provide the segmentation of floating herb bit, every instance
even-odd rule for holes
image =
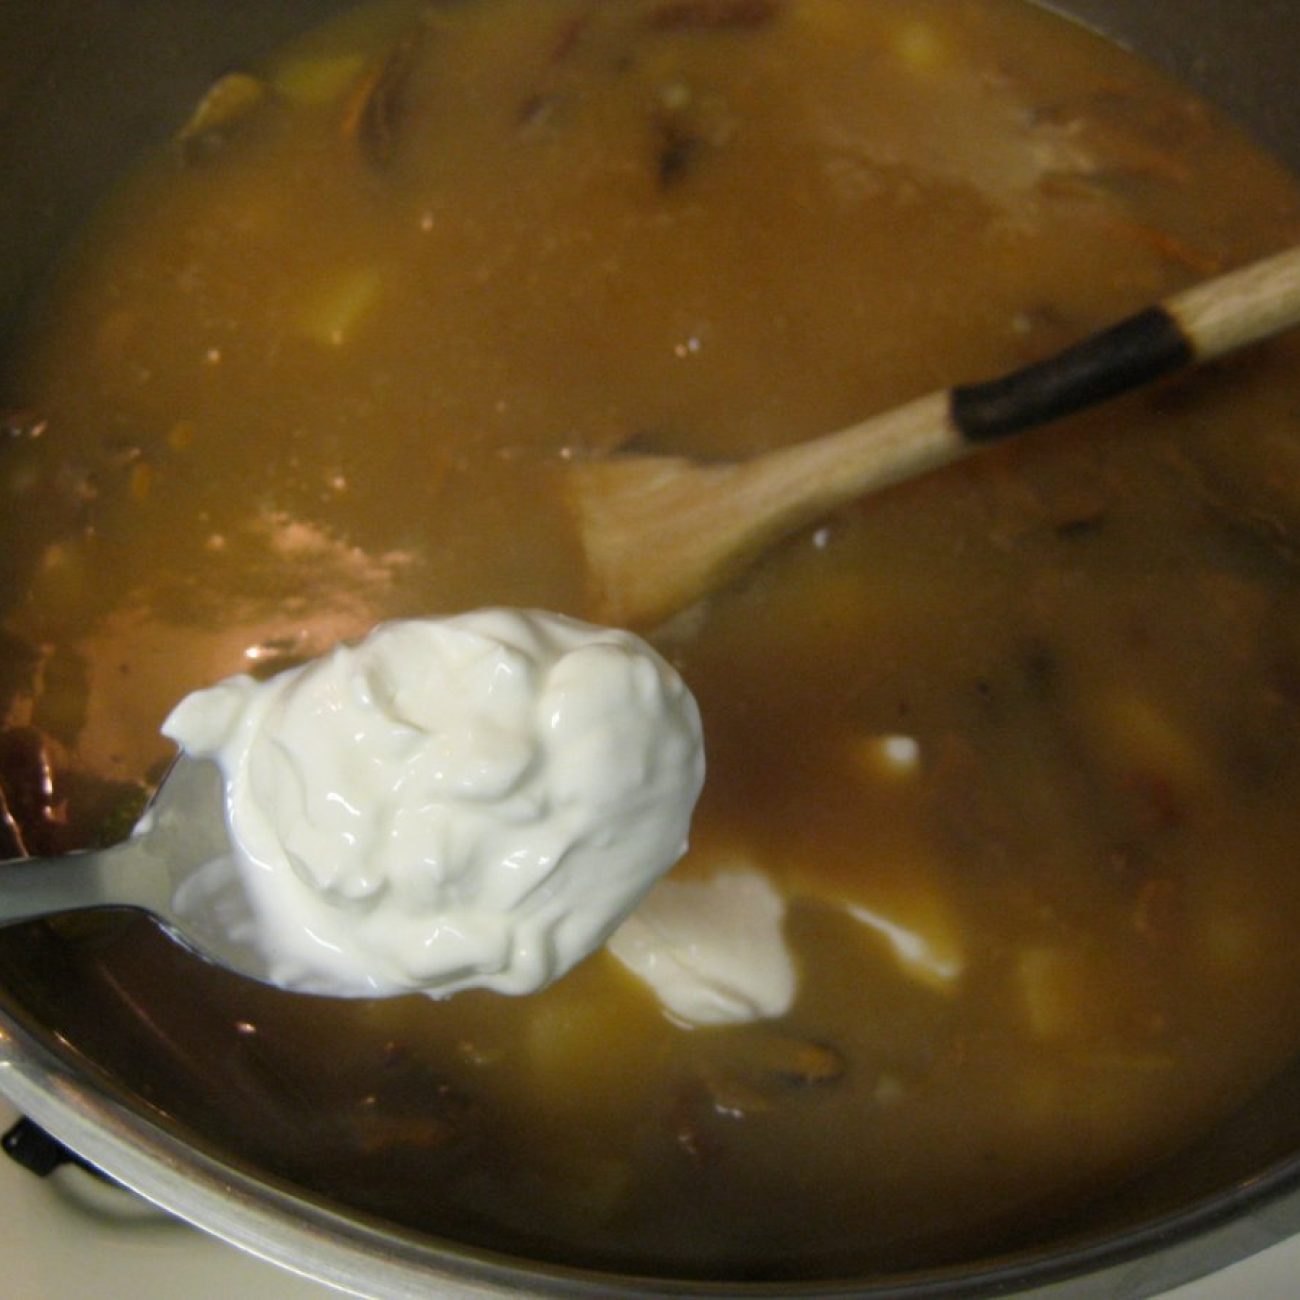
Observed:
[[[703,1063],[698,1079],[702,1095],[698,1097],[713,1114],[735,1121],[768,1114],[842,1082],[850,1068],[845,1055],[836,1048],[796,1036],[767,1031],[728,1042],[725,1054]]]
[[[681,180],[691,167],[692,163],[703,143],[699,136],[688,128],[681,114],[665,113],[660,116],[656,124],[657,130],[656,171],[660,186],[667,188]]]
[[[141,784],[135,782],[122,785],[120,796],[109,813],[104,818],[97,831],[95,842],[97,846],[105,846],[119,842],[129,835],[143,814],[148,803],[149,791]]]
[[[278,70],[274,82],[275,89],[289,101],[308,106],[326,105],[342,96],[364,68],[364,57],[356,53],[326,54],[291,61]]]

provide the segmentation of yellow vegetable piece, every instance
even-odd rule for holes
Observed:
[[[245,73],[228,73],[216,81],[203,96],[189,119],[177,134],[177,140],[183,143],[233,124],[257,107],[265,97],[267,90],[266,84],[258,78]]]
[[[1192,735],[1179,723],[1171,710],[1146,694],[1125,688],[1114,691],[1100,699],[1090,713],[1093,742],[1103,760],[1189,786],[1206,784],[1213,776],[1211,758]]]
[[[1035,1037],[1051,1041],[1081,1036],[1090,992],[1087,977],[1077,954],[1055,947],[1040,947],[1021,951],[1016,962],[1015,977],[1028,1028]]]
[[[895,48],[901,60],[916,73],[931,74],[942,70],[949,63],[949,50],[937,31],[929,24],[919,21],[910,21],[901,25],[895,40]]]
[[[319,106],[340,99],[362,72],[366,61],[361,54],[335,54],[301,58],[287,61],[275,71],[273,83],[274,89],[285,98],[295,103],[308,106]]]
[[[140,461],[133,466],[130,475],[129,485],[131,498],[137,502],[144,502],[150,494],[154,477],[154,469],[146,462]]]
[[[288,101],[305,106],[320,106],[336,102],[345,94],[374,58],[379,57],[404,26],[409,24],[411,11],[409,0],[385,0],[349,9],[335,19],[309,32],[272,63],[269,75],[271,87]]]
[[[1057,943],[1045,943],[1023,949],[1016,958],[1013,977],[1028,1030],[1033,1037],[1052,1043],[1088,1045],[1093,1056],[1102,1045],[1107,1045],[1107,1059],[1114,1063],[1133,1051],[1133,1034],[1142,1024],[1142,1054],[1149,1054],[1151,1034],[1160,1035],[1161,1018],[1144,1005],[1140,988],[1110,956]]]
[[[176,422],[169,431],[167,437],[168,446],[174,451],[184,450],[193,444],[196,433],[195,425],[188,421],[182,420]]]
[[[300,318],[303,333],[325,346],[340,347],[349,342],[363,319],[378,299],[382,283],[380,272],[374,267],[347,272],[326,284],[310,303]]]

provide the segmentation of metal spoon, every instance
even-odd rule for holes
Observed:
[[[222,812],[224,781],[214,762],[182,756],[172,767],[131,838],[106,849],[70,854],[55,858],[29,858],[0,863],[0,926],[68,912],[105,907],[137,909],[151,914],[169,936],[200,956],[258,982],[274,984],[265,955],[255,942],[251,909],[230,859],[231,848]]]

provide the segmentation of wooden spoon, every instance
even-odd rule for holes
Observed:
[[[990,442],[1108,399],[1166,374],[1213,359],[1300,323],[1300,248],[1295,248],[1183,291],[1058,354],[999,379],[931,394],[840,431],[737,463],[701,465],[677,456],[615,456],[567,465],[564,480],[586,558],[591,617],[616,625],[647,625],[663,619],[739,574],[770,545],[854,498],[954,461]]]

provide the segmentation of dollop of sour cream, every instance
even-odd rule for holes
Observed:
[[[384,623],[362,640],[262,682],[240,675],[184,698],[162,728],[188,755],[215,760],[223,773],[232,862],[249,904],[254,937],[274,981],[290,988],[355,996],[421,991],[440,996],[474,987],[521,995],[540,989],[598,948],[686,849],[689,823],[705,775],[702,733],[697,703],[675,670],[645,642],[628,633],[540,612],[488,609],[452,617]]]

